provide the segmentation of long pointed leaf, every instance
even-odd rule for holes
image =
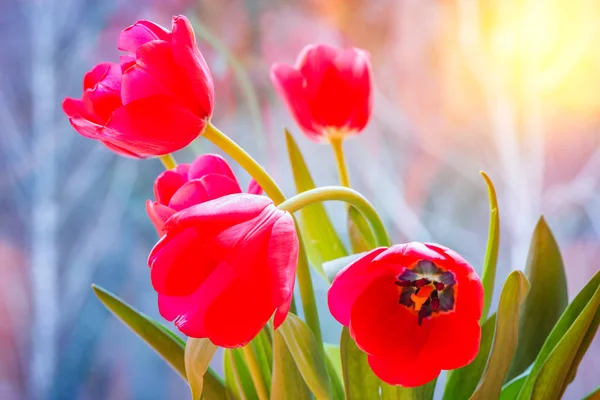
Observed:
[[[290,313],[277,331],[281,333],[289,350],[293,357],[299,370],[307,385],[318,399],[327,399],[331,398],[330,391],[329,377],[326,369],[325,358],[323,353],[314,337],[313,333],[307,325],[295,315]]]
[[[592,278],[577,295],[569,305],[558,321],[553,329],[546,339],[536,359],[533,364],[531,371],[519,394],[519,400],[527,400],[531,398],[533,387],[540,371],[551,353],[578,318],[593,297],[600,284],[600,270]]]
[[[542,216],[538,222],[534,231],[530,247],[525,273],[531,285],[528,296],[523,306],[519,329],[519,344],[508,376],[509,380],[520,374],[528,368],[535,359],[548,335],[558,320],[568,304],[568,294],[563,262],[559,249],[550,229]]]
[[[476,388],[482,375],[489,356],[494,336],[496,324],[496,315],[492,314],[482,326],[480,346],[479,351],[475,359],[471,364],[459,369],[449,371],[443,398],[444,400],[465,399],[472,395]]]
[[[517,377],[516,377],[502,387],[502,391],[501,391],[499,400],[512,400],[516,399],[530,372],[530,369],[529,369],[523,373]]]
[[[380,381],[371,370],[367,360],[367,355],[358,348],[355,342],[350,336],[347,328],[343,327],[340,342],[340,348],[344,382],[347,400],[379,399]]]
[[[103,304],[110,311],[150,346],[186,381],[186,374],[184,356],[185,343],[173,333],[156,321],[140,312],[109,291],[97,285],[91,285],[95,294]],[[225,389],[221,380],[210,368],[204,378],[204,392],[207,400],[212,400],[223,399],[225,395]]]
[[[584,398],[581,400],[600,400],[600,386],[590,393]]]
[[[591,327],[592,323],[598,314],[600,309],[600,288],[598,288],[590,301],[552,351],[543,365],[538,375],[533,388],[532,397],[542,399],[560,399],[568,384],[568,378],[572,367],[580,347],[584,338],[590,329],[595,333],[599,326]]]
[[[364,216],[353,206],[348,206],[348,217],[347,224],[349,237],[353,253],[359,253],[368,251],[376,247],[375,239],[368,223]]]
[[[241,349],[225,349],[224,354],[224,368],[226,381],[227,395],[227,399],[244,400],[258,400],[258,396],[254,387],[250,373],[244,361]]]
[[[193,400],[200,400],[202,396],[203,390],[204,375],[206,374],[210,363],[218,347],[211,343],[209,339],[202,339],[188,338],[185,350],[185,365],[187,378],[191,391]]]
[[[282,334],[279,330],[275,330],[273,337],[273,373],[270,400],[289,399],[308,400],[312,398],[311,393],[302,376],[286,344]]]
[[[304,242],[310,262],[323,277],[326,277],[321,267],[324,262],[346,256],[348,254],[344,246],[331,222],[323,205],[321,204],[314,204],[304,208],[300,212],[299,224],[303,233]],[[292,135],[287,130],[285,131],[287,147],[297,192],[300,193],[315,188],[315,185],[302,155]]]
[[[400,386],[395,386],[389,385],[383,382],[380,383],[381,387],[381,396],[382,400],[429,400],[433,399],[437,378],[426,384],[413,388],[404,388]]]
[[[496,328],[490,356],[479,385],[470,398],[472,400],[485,400],[498,398],[512,359],[517,346],[520,309],[529,289],[529,285],[524,275],[519,271],[514,271],[508,276],[501,293],[497,316]]]
[[[500,225],[498,205],[496,193],[493,183],[489,177],[484,171],[479,171],[484,179],[488,188],[488,193],[490,212],[490,217],[487,243],[483,269],[482,276],[482,284],[484,288],[484,305],[480,322],[483,323],[487,318],[494,290],[500,237]]]

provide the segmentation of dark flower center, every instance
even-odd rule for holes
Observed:
[[[435,313],[448,312],[453,310],[455,301],[454,287],[456,283],[455,278],[453,273],[439,268],[432,262],[428,260],[420,260],[413,269],[407,269],[397,277],[395,284],[401,288],[400,291],[399,304],[414,310],[418,313],[418,321],[419,327],[424,319],[431,316]]]

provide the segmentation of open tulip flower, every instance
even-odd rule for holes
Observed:
[[[181,332],[193,338],[209,338],[213,344],[225,347],[238,347],[246,344],[257,335],[274,313],[274,328],[278,327],[286,317],[292,298],[298,251],[298,240],[291,215],[275,207],[270,199],[263,196],[247,194],[233,194],[184,209],[171,217],[163,228],[166,234],[157,244],[150,254],[148,262],[151,269],[152,285],[159,294],[159,311],[164,318],[174,322]]]
[[[511,271],[501,291],[496,312],[490,310],[495,285],[500,235],[499,206],[492,180],[483,172],[489,195],[490,227],[481,276],[456,252],[440,245],[414,242],[394,246],[378,212],[364,196],[352,189],[343,149],[344,138],[362,132],[370,118],[373,99],[370,58],[365,50],[353,48],[342,50],[323,44],[307,45],[293,66],[276,63],[271,70],[272,81],[304,134],[316,142],[328,142],[334,150],[340,186],[316,187],[292,134],[285,136],[298,194],[288,199],[270,174],[249,154],[211,122],[214,103],[213,83],[207,64],[200,53],[189,20],[174,16],[171,31],[149,21],[139,21],[121,32],[117,48],[125,53],[119,63],[100,63],[84,76],[82,99],[65,99],[63,109],[73,127],[83,136],[97,140],[118,154],[139,158],[158,156],[167,169],[154,180],[154,199],[146,201],[146,211],[160,238],[151,250],[147,261],[160,315],[187,336],[185,345],[172,331],[104,289],[93,287],[100,300],[159,354],[189,383],[193,400],[251,399],[395,399],[432,400],[438,375],[446,369],[444,400],[559,399],[572,379],[600,324],[600,271],[589,282],[570,304],[560,250],[543,218],[535,230],[525,272]],[[191,164],[178,164],[171,153],[185,147],[200,135],[215,145],[253,177],[245,194],[226,159],[216,154],[198,155]],[[343,326],[340,341],[325,346],[319,309],[312,280],[322,278],[329,287],[327,298],[330,314]],[[346,202],[349,241],[340,237],[325,208],[308,206],[331,200]],[[219,345],[224,348],[224,380],[208,367]],[[301,301],[302,318],[296,315],[295,284]],[[291,214],[302,210],[298,224]]]
[[[365,50],[353,48],[341,51],[326,44],[308,45],[299,55],[295,66],[276,64],[271,68],[271,78],[279,92],[287,104],[298,124],[309,139],[319,142],[327,142],[334,138],[341,138],[361,132],[368,122],[371,114],[372,100],[370,56]]]
[[[118,43],[119,49],[128,53],[121,57],[121,64],[103,63],[93,68],[84,78],[83,93],[81,100],[66,98],[62,108],[73,126],[81,135],[102,141],[107,147],[121,155],[141,158],[164,155],[184,148],[203,131],[213,111],[214,91],[212,78],[202,54],[198,50],[192,28],[186,17],[173,17],[173,28],[172,33],[151,21],[140,21],[122,31]]]
[[[191,206],[234,193],[243,193],[234,174],[226,160],[221,156],[214,154],[199,155],[192,164],[181,164],[170,170],[165,171],[155,180],[154,189],[155,201],[147,200],[146,205],[146,210],[159,235],[164,235],[163,227],[168,218],[177,212]],[[247,192],[253,194],[261,194],[262,190],[255,181],[251,180]]]
[[[479,324],[483,303],[483,288],[479,278],[472,267],[460,256],[451,250],[438,245],[412,242],[373,250],[345,268],[335,278],[328,294],[329,307],[332,314],[341,324],[350,328],[350,333],[359,347],[369,355],[369,363],[376,375],[386,382],[409,387],[422,385],[437,377],[442,369],[455,369],[466,365],[474,359],[478,352],[481,332]]]

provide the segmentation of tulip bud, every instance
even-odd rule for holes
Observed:
[[[353,48],[340,51],[328,45],[318,44],[308,46],[300,53],[295,66],[279,64],[272,65],[271,78],[276,88],[285,101],[296,121],[308,138],[317,142],[327,142],[332,138],[340,138],[360,133],[367,124],[371,114],[372,105],[371,70],[369,54],[364,50]]]
[[[182,149],[202,133],[213,111],[214,93],[213,82],[207,65],[197,47],[193,31],[189,22],[184,16],[173,17],[173,28],[171,32],[149,21],[140,21],[124,30],[120,35],[118,48],[129,53],[121,58],[121,64],[105,63],[97,65],[84,78],[83,94],[81,99],[66,98],[63,104],[63,109],[75,130],[84,136],[102,141],[107,147],[121,155],[140,158],[163,155]]]

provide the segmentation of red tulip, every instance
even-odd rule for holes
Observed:
[[[319,142],[326,142],[332,137],[342,137],[359,133],[366,125],[370,117],[372,106],[371,71],[369,54],[364,50],[353,48],[340,51],[328,45],[318,44],[308,46],[301,52],[294,67],[283,64],[274,64],[271,70],[271,78],[277,89],[286,102],[298,124],[309,139]]]
[[[214,93],[213,82],[206,63],[197,47],[193,31],[189,22],[184,16],[173,17],[172,33],[149,21],[140,21],[121,32],[118,48],[130,54],[121,58],[121,66],[111,63],[99,64],[85,76],[82,99],[64,99],[63,108],[73,126],[81,135],[101,141],[112,150],[120,154],[139,158],[167,154],[184,148],[202,132],[212,114]]]
[[[483,287],[475,271],[463,258],[453,251],[439,245],[413,242],[407,244],[375,249],[343,269],[334,280],[328,294],[329,309],[336,320],[350,329],[350,334],[362,350],[368,354],[368,361],[375,374],[386,383],[412,387],[422,385],[436,378],[443,369],[447,370],[459,368],[468,364],[476,357],[479,347],[481,333],[479,322],[483,305]]]
[[[191,206],[231,194],[242,192],[237,180],[227,161],[221,156],[214,154],[207,154],[198,156],[192,164],[179,164],[176,168],[165,171],[154,181],[154,193],[156,201],[146,200],[146,210],[160,237],[164,234],[163,227],[168,218],[177,212]],[[252,179],[248,189],[248,193],[260,195],[263,189]]]
[[[193,206],[177,213],[168,220],[164,228],[166,235],[156,244],[149,257],[152,285],[159,294],[159,311],[164,318],[173,321],[182,333],[194,338],[209,338],[213,344],[224,347],[238,347],[246,344],[255,337],[274,313],[274,327],[278,328],[287,315],[292,297],[298,250],[298,241],[292,216],[276,207],[268,197],[248,194],[232,194]]]

